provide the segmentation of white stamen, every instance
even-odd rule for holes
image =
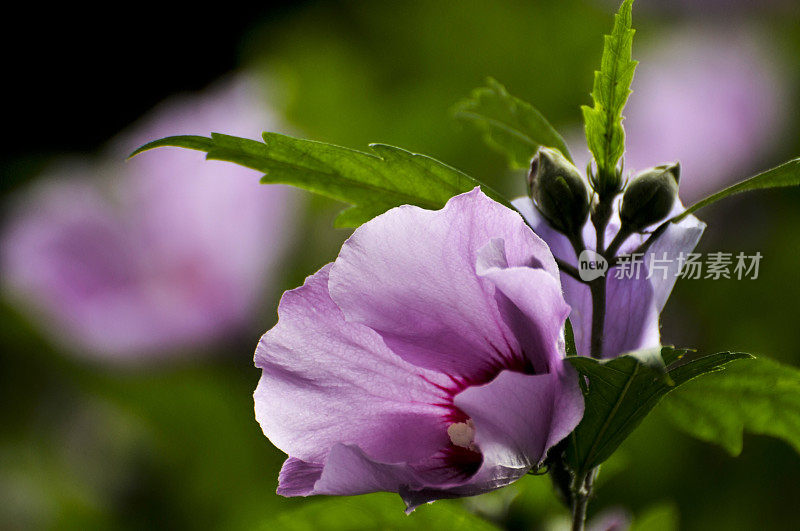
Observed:
[[[447,433],[452,443],[456,446],[472,449],[475,447],[474,443],[475,429],[473,420],[468,418],[467,422],[452,423],[447,429]]]

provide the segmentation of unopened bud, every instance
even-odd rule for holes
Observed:
[[[532,161],[528,179],[529,193],[539,210],[553,228],[567,235],[578,234],[587,220],[589,209],[589,201],[586,185],[578,170],[559,151],[541,146]]]
[[[637,232],[667,217],[671,211],[678,194],[678,189],[680,174],[680,167],[679,163],[668,165],[661,165],[644,171],[637,175],[625,190],[620,211],[621,224],[631,232]]]

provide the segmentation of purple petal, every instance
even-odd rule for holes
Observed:
[[[445,421],[448,410],[443,406],[442,385],[451,382],[440,375],[407,363],[388,349],[378,334],[361,324],[347,322],[328,294],[329,264],[307,280],[302,287],[285,293],[280,303],[278,324],[263,336],[256,351],[255,364],[264,371],[255,393],[256,416],[266,436],[279,448],[293,457],[312,463],[323,463],[334,444],[357,445],[372,458],[384,462],[409,462],[425,459],[449,444]]]
[[[531,375],[504,370],[491,382],[482,386],[470,387],[455,397],[455,404],[474,420],[476,432],[475,441],[484,456],[484,467],[530,468],[540,464],[546,455],[547,450],[566,436],[576,427],[583,414],[583,399],[575,373],[571,368],[565,367],[560,371],[547,374]]]
[[[529,469],[523,468],[511,468],[500,466],[483,468],[469,483],[444,489],[433,487],[424,487],[413,489],[406,486],[401,487],[399,493],[407,505],[407,513],[411,512],[420,505],[442,499],[449,499],[479,495],[504,487],[516,481],[526,474]]]
[[[378,462],[366,455],[358,446],[337,444],[331,450],[324,465],[306,463],[294,458],[287,459],[281,471],[277,493],[284,496],[335,495],[355,495],[376,492],[398,492],[406,503],[408,514],[420,505],[441,499],[448,499],[481,494],[507,485],[518,479],[527,472],[527,468],[515,468],[495,467],[467,484],[440,488],[426,485],[411,466],[401,463],[395,464]]]
[[[564,322],[571,310],[562,297],[560,282],[549,273],[543,270],[524,267],[508,267],[503,250],[503,240],[493,240],[479,251],[479,258],[476,270],[478,275],[491,281],[497,289],[495,298],[504,322],[511,328],[523,351],[525,356],[531,363],[535,373],[549,372],[563,357],[563,351],[560,347],[559,341]]]
[[[483,455],[483,463],[477,473],[464,484],[446,488],[427,487],[420,489],[409,488],[399,491],[410,511],[424,503],[440,499],[477,495],[508,485],[523,476],[534,466],[541,464],[549,449],[573,431],[583,416],[584,404],[575,371],[569,366],[563,365],[551,374],[529,375],[504,370],[489,384],[469,388],[455,397],[456,405],[473,419],[476,428],[475,441]]]
[[[323,465],[312,463],[308,463],[290,456],[284,463],[279,474],[277,494],[287,497],[302,496],[306,496],[314,494],[314,486],[322,475]]]
[[[675,284],[680,266],[678,258],[681,253],[688,254],[695,248],[705,228],[705,224],[692,215],[677,224],[671,224],[642,257],[642,271],[638,278],[617,278],[617,268],[612,268],[607,274],[607,296],[603,356],[612,357],[628,351],[659,346],[661,344],[658,319]],[[630,253],[647,238],[648,234],[632,235],[620,249],[620,253]],[[648,275],[648,270],[653,259],[664,260],[665,271],[661,272],[654,267],[652,275]],[[591,313],[591,303],[589,297],[584,297],[584,316]],[[671,215],[675,215],[685,210],[678,200]],[[615,235],[619,224],[616,218],[609,224]],[[586,325],[584,320],[585,330],[590,330],[591,324]]]
[[[490,280],[477,277],[475,269],[480,249],[494,238],[502,239],[508,266],[541,268],[556,277],[557,268],[547,247],[526,225],[518,214],[487,198],[478,188],[471,192],[452,198],[442,210],[430,211],[411,206],[398,207],[360,227],[345,244],[331,271],[330,293],[348,320],[365,324],[379,333],[394,352],[411,363],[459,377],[476,380],[489,379],[510,360],[520,361],[523,356],[521,346],[501,313],[495,300],[495,289]]]
[[[292,457],[288,458],[282,468],[279,478],[278,494],[284,496],[335,495],[353,495],[384,491],[397,492],[411,484],[419,484],[412,470],[406,464],[392,464],[380,463],[368,457],[358,446],[337,444],[332,447],[324,465],[308,463]]]
[[[331,450],[321,475],[314,487],[314,494],[341,495],[352,495],[383,491],[390,492],[398,492],[409,485],[419,485],[420,482],[408,465],[380,463],[368,457],[358,446],[337,444]]]
[[[693,250],[702,234],[705,224],[692,215],[677,224],[671,224],[644,256],[641,274],[636,278],[617,278],[616,269],[611,269],[607,274],[607,292],[603,356],[613,357],[628,351],[658,346],[660,342],[658,318],[676,281],[679,265],[678,256],[682,253],[687,254]],[[561,272],[561,280],[566,301],[571,307],[570,320],[573,326],[578,354],[589,356],[592,313],[591,297],[588,286]],[[573,265],[577,265],[577,256],[564,235],[553,230],[537,211],[529,197],[515,199],[513,204],[525,217],[534,229],[549,245],[555,256]],[[620,254],[631,252],[647,238],[647,234],[637,234],[630,237],[620,250]],[[665,274],[658,272],[647,279],[647,266],[653,258],[667,261]],[[619,227],[618,202],[606,232],[606,242],[611,242]],[[594,250],[595,236],[590,221],[584,228],[584,237],[587,247]],[[672,215],[679,213],[684,207],[677,201]]]

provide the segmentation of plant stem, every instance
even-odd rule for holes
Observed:
[[[666,230],[673,221],[669,219],[656,228],[645,241],[630,254],[630,256],[646,253],[650,247]],[[609,268],[619,264],[625,255],[614,257],[608,257],[609,263]]]
[[[592,317],[590,351],[591,356],[598,359],[602,357],[606,306],[606,277],[602,276],[588,283],[592,300]],[[594,479],[599,468],[593,468],[580,475],[575,476],[572,489],[572,531],[583,531],[585,523],[589,499],[592,495]],[[603,198],[595,205],[595,209],[592,215],[592,222],[595,227],[596,241],[595,252],[605,257],[607,251],[605,244],[605,232],[611,213],[614,196]],[[625,236],[618,236],[609,247],[615,252],[623,240]]]
[[[603,353],[603,347],[606,301],[606,281],[605,277],[599,277],[591,282],[589,285],[592,302],[592,319],[591,332],[590,355],[594,358],[598,359],[602,357]]]
[[[572,531],[583,531],[587,513],[588,503],[593,491],[593,482],[598,471],[597,467],[591,469],[580,477],[576,477],[573,487],[572,498]]]
[[[606,306],[606,277],[602,276],[590,282],[589,286],[592,299],[592,321],[591,332],[590,355],[594,358],[601,358],[603,353],[603,342]],[[612,205],[614,196],[606,198],[601,198],[596,205],[591,219],[595,227],[596,241],[595,252],[601,255],[606,256],[605,239],[605,231],[612,212]],[[610,247],[620,244],[615,240]]]
[[[560,271],[565,273],[579,282],[586,283],[585,281],[580,278],[579,274],[578,269],[568,263],[567,262],[556,257],[556,263]]]
[[[604,252],[604,257],[611,263],[620,247],[631,234],[631,231],[627,227],[623,225],[620,228],[615,237]]]

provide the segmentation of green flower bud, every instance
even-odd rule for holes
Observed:
[[[671,211],[678,194],[678,189],[680,174],[680,167],[679,163],[668,165],[661,165],[644,171],[637,175],[625,190],[620,211],[621,224],[630,232],[638,232],[651,225],[666,218]]]
[[[567,235],[578,234],[587,220],[590,206],[586,184],[579,172],[559,151],[550,148],[540,147],[533,159],[528,177],[529,194],[539,210],[553,228]]]

